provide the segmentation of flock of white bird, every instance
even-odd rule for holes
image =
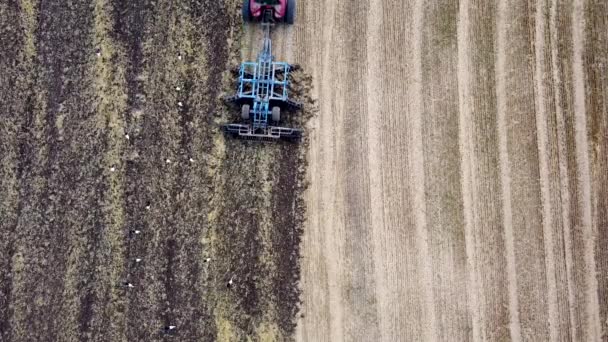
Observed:
[[[172,333],[177,327],[173,325],[169,325],[162,328],[161,330],[166,333]],[[130,289],[135,288],[134,284],[128,281],[124,281],[122,284],[123,287]],[[130,237],[141,234],[141,230],[130,230],[129,233]],[[227,287],[230,288],[234,285],[234,279],[232,276],[227,283]],[[144,260],[141,258],[135,258],[134,261],[136,263],[140,263]],[[116,166],[111,166],[110,169],[111,172],[116,172],[117,169]],[[211,258],[207,257],[202,260],[206,263],[211,262]],[[165,161],[166,164],[171,164],[172,162],[170,158],[166,158]],[[189,162],[193,164],[196,160],[189,156]],[[101,50],[98,49],[96,53],[98,57],[101,57]],[[151,208],[151,205],[147,204],[145,208],[148,212]],[[183,107],[183,103],[180,101],[177,103],[178,107]],[[125,139],[130,140],[129,134],[125,134]],[[177,86],[175,89],[176,91],[180,91],[181,87]],[[182,56],[178,54],[178,60],[182,60]]]

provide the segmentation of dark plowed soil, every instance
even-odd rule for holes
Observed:
[[[217,128],[220,123],[238,118],[238,112],[222,104],[221,95],[234,91],[233,76],[229,71],[239,59],[239,40],[242,32],[238,1],[201,2],[89,0],[48,2],[34,1],[0,2],[0,194],[0,341],[156,341],[169,337],[181,341],[291,340],[299,303],[299,247],[304,217],[303,200],[306,138],[299,144],[272,144],[226,139]],[[292,91],[295,99],[305,103],[306,109],[286,122],[301,127],[316,109],[310,98],[310,76],[297,71]],[[160,330],[169,324],[178,327],[169,335]]]

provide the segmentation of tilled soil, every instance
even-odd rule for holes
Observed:
[[[63,2],[13,1],[0,3],[1,82],[0,165],[0,341],[118,341],[125,340],[152,341],[170,338],[185,341],[285,340],[293,335],[299,300],[299,245],[303,230],[306,138],[299,144],[267,144],[225,139],[218,125],[238,118],[239,110],[225,106],[220,97],[235,90],[232,70],[240,60],[241,25],[239,2],[112,1],[100,0]],[[306,109],[286,122],[301,127],[316,109],[309,93],[311,80],[304,71],[294,72],[293,97],[304,103]],[[170,337],[160,331],[166,325],[178,326]],[[120,286],[127,281],[135,287]]]

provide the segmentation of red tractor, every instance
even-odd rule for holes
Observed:
[[[293,24],[295,20],[296,0],[243,0],[242,14],[244,22],[250,22],[255,21],[272,23],[270,22]]]

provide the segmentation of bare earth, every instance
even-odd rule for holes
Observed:
[[[371,341],[564,340],[591,341],[608,340],[608,75],[608,9],[605,1],[548,1],[414,0],[328,1],[299,3],[298,23],[288,35],[293,41],[281,55],[292,57],[313,74],[313,96],[318,99],[319,115],[311,122],[312,136],[309,160],[310,187],[306,194],[308,211],[303,242],[302,278],[303,304],[296,335],[298,341]]]

